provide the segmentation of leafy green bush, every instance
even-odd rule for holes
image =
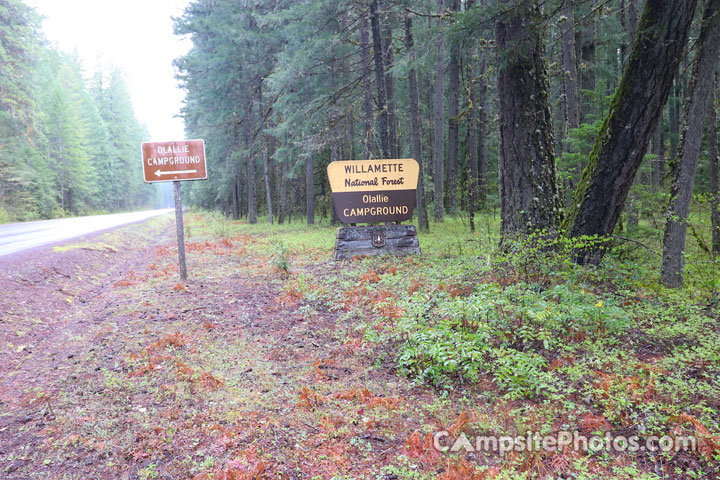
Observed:
[[[552,386],[552,377],[547,371],[547,359],[559,355],[564,344],[626,332],[630,324],[630,317],[619,307],[577,286],[560,284],[544,290],[533,284],[520,283],[503,288],[496,285],[480,284],[467,297],[453,296],[442,290],[416,294],[397,304],[402,315],[397,320],[381,313],[373,328],[367,329],[366,338],[374,342],[390,341],[398,346],[397,360],[399,368],[404,374],[427,381],[438,387],[448,387],[454,378],[475,382],[481,374],[490,374],[511,397],[534,397]]]

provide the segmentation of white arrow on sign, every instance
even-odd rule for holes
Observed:
[[[187,174],[195,173],[198,171],[196,170],[191,170],[171,171],[166,171],[156,170],[155,175],[160,177],[164,175],[168,175]]]

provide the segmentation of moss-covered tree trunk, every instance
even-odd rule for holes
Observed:
[[[613,99],[609,113],[603,124],[563,225],[563,229],[572,237],[587,235],[610,235],[614,230],[628,194],[659,120],[676,74],[688,36],[697,0],[648,0],[641,18],[636,39],[621,80]],[[603,252],[591,248],[578,256],[577,262],[599,261]]]
[[[499,59],[498,86],[500,123],[499,127],[500,139],[499,172],[501,211],[501,233],[504,239],[539,229],[556,227],[559,217],[559,203],[556,184],[555,160],[550,112],[548,104],[548,81],[544,60],[544,36],[543,19],[537,2],[525,0],[503,0],[505,13],[500,17],[496,25],[496,40]]]
[[[563,3],[562,10],[562,21],[560,25],[562,41],[563,99],[565,110],[565,127],[562,132],[567,135],[567,130],[577,128],[579,124],[578,84],[575,33],[574,0],[568,0]]]
[[[717,100],[718,76],[716,73],[715,80],[715,84],[713,88],[713,99],[710,103],[710,107],[707,120],[708,128],[708,149],[710,169],[711,219],[712,233],[712,250],[715,254],[720,253],[720,183],[718,149],[718,138],[717,123],[718,119]]]
[[[687,229],[687,223],[693,191],[696,168],[702,142],[703,125],[713,96],[707,93],[712,92],[718,57],[717,45],[720,41],[720,0],[709,0],[705,8],[700,35],[689,88],[689,98],[684,113],[682,135],[678,149],[678,158],[674,169],[675,173],[668,210],[663,246],[661,281],[667,287],[678,288],[683,286],[684,253]]]

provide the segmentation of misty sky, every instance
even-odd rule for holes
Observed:
[[[183,120],[173,117],[179,113],[184,93],[178,88],[174,75],[173,60],[187,52],[191,45],[191,41],[173,35],[172,17],[181,16],[189,0],[27,0],[27,4],[35,8],[44,17],[43,28],[49,41],[63,52],[77,51],[82,60],[86,75],[90,76],[100,66],[108,72],[112,65],[119,65],[124,71],[138,120],[147,126],[151,136],[147,141],[160,141],[179,140],[184,138]]]

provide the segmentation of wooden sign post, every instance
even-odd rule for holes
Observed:
[[[361,160],[332,162],[327,169],[332,192],[334,207],[338,218],[345,224],[352,225],[338,229],[333,257],[338,260],[351,258],[358,255],[374,255],[385,253],[400,255],[421,254],[415,226],[399,224],[412,218],[419,173],[419,164],[413,159],[385,159],[383,160]],[[357,228],[358,223],[384,224]]]
[[[204,140],[186,140],[182,141],[158,142],[143,142],[141,146],[143,162],[144,182],[150,183],[173,181],[180,277],[182,282],[187,281],[187,272],[185,254],[184,232],[182,204],[180,182],[190,180],[207,180],[207,171],[204,144]]]

